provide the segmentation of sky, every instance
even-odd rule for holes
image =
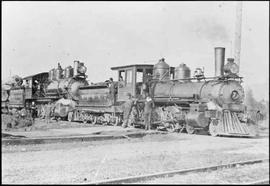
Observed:
[[[85,63],[89,82],[103,82],[111,77],[116,78],[116,73],[109,68],[115,66],[133,64],[156,64],[160,58],[164,57],[166,62],[171,66],[177,66],[181,63],[185,63],[193,72],[196,67],[204,67],[206,76],[214,76],[214,47],[226,47],[225,58],[234,57],[235,12],[236,2],[232,1],[228,2],[223,1],[207,2],[194,1],[188,2],[168,2],[162,1],[134,2],[99,2],[72,1],[62,2],[7,2],[2,2],[2,79],[6,79],[11,75],[18,75],[22,77],[48,71],[53,68],[57,67],[57,62],[61,63],[62,67],[73,66],[73,61],[78,60]],[[257,2],[247,1],[243,3],[242,18],[242,39],[240,63],[240,75],[244,77],[244,87],[252,89],[256,99],[269,99],[269,2]]]

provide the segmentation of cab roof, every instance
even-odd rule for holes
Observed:
[[[154,66],[155,65],[147,64],[134,64],[132,65],[127,65],[123,66],[111,67],[111,70],[119,70],[129,68],[153,68]]]
[[[50,74],[47,72],[44,72],[40,73],[28,76],[23,78],[24,80],[27,79],[32,79],[33,77],[40,76],[44,76]]]

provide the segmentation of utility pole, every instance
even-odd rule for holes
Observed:
[[[234,50],[235,48],[235,62],[238,66],[239,67],[238,74],[240,70],[240,60],[241,44],[241,36],[242,20],[242,2],[240,1],[238,1],[236,5],[236,15],[235,32],[235,39],[234,43],[235,47]]]

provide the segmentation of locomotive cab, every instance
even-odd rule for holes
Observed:
[[[152,78],[153,74],[153,65],[147,64],[137,64],[133,65],[113,67],[110,69],[118,71],[118,81],[119,79],[118,86],[118,90],[117,101],[126,101],[128,98],[127,93],[131,93],[132,96],[138,98],[142,96],[142,88],[143,84],[144,84]]]
[[[44,72],[42,73],[41,73],[30,76],[23,78],[25,90],[25,99],[36,99],[40,97],[44,97],[45,95],[45,90],[48,83],[49,72]]]

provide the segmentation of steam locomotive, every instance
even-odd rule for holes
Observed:
[[[221,135],[238,136],[252,136],[256,135],[255,126],[246,115],[246,108],[243,103],[244,97],[244,91],[241,85],[243,79],[237,75],[239,68],[234,62],[232,58],[228,58],[228,62],[224,66],[225,58],[225,48],[217,47],[215,50],[215,77],[205,77],[203,69],[197,68],[192,78],[190,69],[185,64],[181,64],[177,67],[170,67],[163,58],[156,65],[144,64],[136,64],[116,67],[112,67],[111,70],[117,71],[119,81],[114,82],[115,87],[111,87],[108,83],[104,82],[89,84],[86,80],[86,68],[83,63],[74,60],[74,69],[70,66],[63,71],[59,65],[57,69],[52,69],[51,72],[38,74],[24,79],[33,82],[37,79],[42,85],[43,89],[37,95],[33,93],[34,89],[20,88],[10,90],[8,107],[13,107],[16,105],[13,98],[16,91],[21,90],[15,94],[20,95],[19,108],[26,106],[33,100],[40,106],[40,114],[45,103],[54,101],[56,106],[54,114],[69,121],[77,121],[117,125],[122,122],[124,109],[123,105],[128,98],[127,93],[130,93],[137,102],[132,112],[133,123],[136,125],[143,125],[143,103],[145,98],[145,94],[149,94],[153,99],[156,106],[153,112],[153,122],[154,126],[168,130],[186,131],[191,134],[201,131],[209,132],[213,136]]]
[[[45,113],[45,104],[51,102],[56,103],[55,115],[58,117],[64,117],[62,114],[64,110],[69,108],[62,105],[62,99],[77,100],[78,98],[78,88],[81,86],[88,85],[85,73],[87,69],[82,62],[78,61],[74,61],[74,69],[70,66],[63,69],[59,63],[58,67],[49,71],[50,72],[44,72],[25,77],[20,79],[20,81],[14,79],[12,83],[5,84],[4,86],[2,85],[2,103],[2,113],[6,113],[13,109],[20,110],[25,107],[30,108],[31,103],[35,103],[38,108],[38,117],[44,117]]]

